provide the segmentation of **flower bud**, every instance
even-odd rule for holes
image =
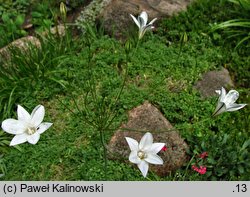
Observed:
[[[132,51],[133,45],[130,40],[127,40],[125,44],[125,51],[127,54],[130,53],[131,49]]]
[[[183,32],[180,38],[181,43],[186,43],[188,41],[188,37],[186,33],[185,31],[184,34]]]
[[[64,3],[62,1],[60,4],[60,12],[63,20],[65,20],[67,15],[67,9]]]

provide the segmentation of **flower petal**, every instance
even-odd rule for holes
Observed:
[[[139,23],[135,17],[131,14],[130,15],[138,27],[139,29],[141,27]]]
[[[215,90],[215,91],[219,96],[221,94],[221,90]]]
[[[29,136],[25,133],[19,135],[17,135],[14,137],[10,143],[10,146],[14,146],[19,144],[24,143],[27,141],[27,136]]]
[[[148,163],[155,164],[163,164],[163,161],[158,155],[154,154],[148,153],[146,158],[144,160],[148,162]]]
[[[126,140],[129,146],[131,151],[138,151],[138,142],[135,140],[129,137],[125,137]]]
[[[148,14],[144,11],[142,12],[141,13],[138,18],[139,23],[140,21],[141,27],[142,27],[146,25],[148,20]]]
[[[146,32],[148,30],[150,30],[154,28],[155,27],[151,24],[149,24],[143,27],[143,31]]]
[[[235,102],[238,98],[239,97],[239,93],[235,90],[230,90],[225,97],[223,101],[225,104],[227,108],[228,106],[229,105],[233,103],[235,103]]]
[[[226,111],[226,107],[224,103],[219,101],[218,102],[218,103],[214,112],[213,115],[214,116],[218,115]]]
[[[36,144],[39,140],[40,138],[40,134],[37,132],[32,135],[28,135],[27,137],[27,141],[32,144]]]
[[[31,116],[22,106],[18,105],[17,110],[18,120],[23,121],[29,123],[31,118]]]
[[[25,122],[13,119],[7,119],[3,121],[1,126],[4,131],[11,134],[21,134],[25,132],[27,128]]]
[[[140,170],[143,176],[146,177],[148,171],[149,165],[146,161],[142,160],[138,165],[138,167]]]
[[[43,122],[45,123],[41,123],[37,129],[37,131],[40,135],[41,134],[46,131],[49,127],[51,127],[53,123]]]
[[[45,113],[45,111],[44,106],[40,105],[36,106],[32,112],[31,117],[31,124],[36,127],[40,125],[43,120]]]
[[[148,25],[153,25],[153,23],[158,19],[156,18],[155,18],[152,20],[151,21]]]
[[[143,26],[143,27],[139,29],[139,39],[141,39],[144,35],[147,30],[150,30],[154,28],[152,24],[147,24],[149,25]]]
[[[153,143],[153,137],[151,133],[148,132],[145,134],[144,135],[140,141],[139,145],[139,149],[145,151],[150,150],[151,147]]]
[[[129,161],[133,163],[138,164],[142,161],[140,159],[137,155],[137,151],[132,151],[129,156]]]
[[[162,149],[165,145],[165,143],[153,143],[151,147],[150,152],[151,153],[157,154],[158,152],[162,150]]]
[[[139,40],[144,36],[145,32],[142,27],[140,30],[139,28],[139,37],[138,35]]]
[[[229,105],[227,109],[227,111],[235,111],[240,109],[246,106],[248,104],[234,104],[236,103]]]
[[[220,95],[219,100],[219,101],[224,102],[224,99],[226,95],[226,89],[225,91],[224,87],[222,87],[219,94]],[[218,91],[217,92],[218,94]]]

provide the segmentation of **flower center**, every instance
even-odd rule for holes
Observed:
[[[138,151],[137,156],[142,160],[146,158],[147,156],[147,154],[146,153],[142,151]]]
[[[28,133],[26,134],[32,135],[38,130],[34,127],[28,127],[26,131]]]

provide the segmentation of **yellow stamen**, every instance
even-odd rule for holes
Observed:
[[[138,151],[137,156],[141,159],[145,159],[147,157],[146,153],[142,151]]]
[[[36,128],[34,127],[28,127],[27,129],[27,133],[30,135],[32,135],[36,132]]]

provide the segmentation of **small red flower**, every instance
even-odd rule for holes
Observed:
[[[192,164],[192,169],[196,171],[200,169],[196,166],[194,165],[193,165]]]
[[[206,172],[206,167],[204,166],[200,166],[199,173],[201,174],[205,174]]]
[[[200,174],[205,174],[206,172],[206,167],[204,166],[200,166],[198,169],[198,167],[194,165],[193,164],[192,169]]]
[[[204,152],[200,154],[199,157],[203,159],[206,159],[204,158],[208,157],[208,153],[206,152]]]
[[[160,150],[163,151],[167,151],[167,149],[166,145]]]

